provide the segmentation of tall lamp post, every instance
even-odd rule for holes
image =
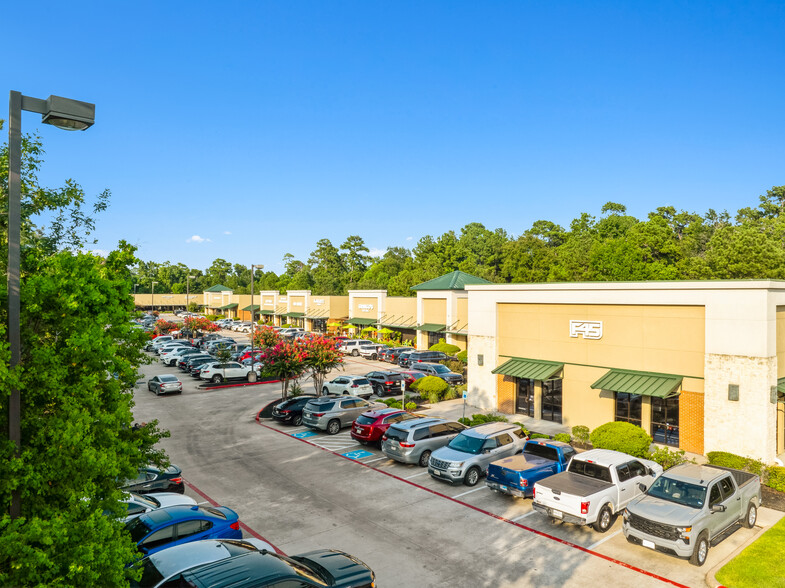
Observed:
[[[195,279],[195,276],[188,275],[187,278],[187,285],[186,306],[186,311],[188,311],[189,302],[190,298],[190,279]]]
[[[254,349],[255,315],[254,308],[254,273],[255,269],[263,269],[265,265],[261,264],[253,264],[249,267],[251,267],[251,312],[252,318],[251,323],[251,349]]]
[[[152,313],[155,309],[154,304],[154,286],[159,283],[156,281],[152,281],[151,298],[151,311]]]
[[[9,366],[12,370],[20,363],[21,355],[20,310],[20,263],[21,229],[21,160],[22,152],[21,117],[23,111],[34,112],[42,115],[42,122],[66,130],[85,130],[94,124],[95,105],[93,104],[51,95],[46,100],[25,96],[17,91],[11,91],[9,97],[8,187],[8,266],[7,270],[10,362]],[[21,398],[19,389],[11,388],[9,398],[9,423],[8,438],[15,444],[17,455],[21,450]],[[13,518],[18,518],[21,513],[21,496],[19,490],[12,493],[9,515]]]

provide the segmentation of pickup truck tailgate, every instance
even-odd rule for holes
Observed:
[[[536,502],[548,507],[579,516],[581,511],[580,503],[595,494],[614,486],[611,483],[570,472],[564,472],[550,477],[538,483],[535,498]]]

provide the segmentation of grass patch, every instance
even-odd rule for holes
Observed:
[[[785,587],[785,576],[783,572],[782,553],[782,547],[785,543],[785,517],[764,533],[755,541],[721,569],[716,575],[716,579],[724,585],[736,588],[759,588],[764,586],[768,588]]]

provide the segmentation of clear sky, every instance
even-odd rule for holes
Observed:
[[[349,234],[360,234],[372,250],[414,245],[423,234],[439,235],[473,221],[517,235],[542,218],[564,225],[584,211],[598,216],[605,201],[621,202],[639,219],[663,204],[698,213],[757,205],[760,193],[785,182],[785,2],[571,2],[491,1],[266,1],[42,2],[6,4],[2,12],[5,55],[0,71],[8,89],[44,99],[51,93],[96,103],[96,125],[84,133],[66,133],[41,124],[37,114],[23,115],[23,131],[40,131],[47,151],[41,182],[54,187],[73,176],[92,195],[108,187],[113,194],[109,210],[99,218],[97,247],[109,251],[122,237],[139,247],[139,258],[205,269],[215,258],[282,271],[281,257],[288,251],[304,261],[323,236],[339,246]]]

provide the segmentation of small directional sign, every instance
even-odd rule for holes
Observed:
[[[318,434],[312,431],[303,431],[296,433],[292,433],[291,436],[300,439],[316,436]]]
[[[341,454],[342,455],[351,459],[358,460],[373,455],[373,453],[363,450],[357,450]]]
[[[464,399],[467,399],[467,393],[465,390],[462,395],[463,400]]]

